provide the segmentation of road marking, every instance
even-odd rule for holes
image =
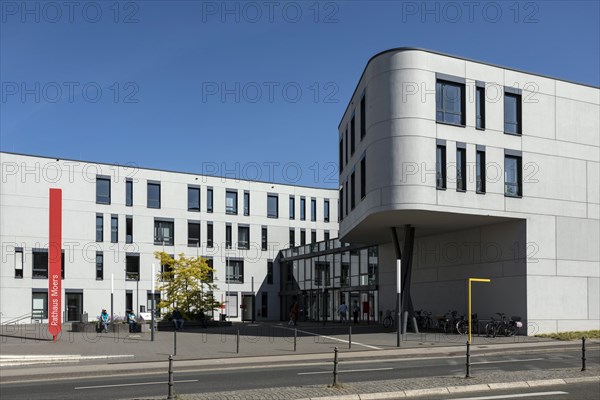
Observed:
[[[523,398],[527,397],[540,396],[548,396],[564,394],[568,394],[568,392],[558,391],[554,391],[552,392],[545,392],[527,393],[517,394],[497,395],[491,396],[473,397],[454,399],[455,400],[483,400],[502,399]]]
[[[472,362],[471,365],[484,364],[506,363],[522,362],[526,362],[537,361],[546,360],[543,358],[534,358],[532,359],[512,360],[506,360],[490,361]]]
[[[338,373],[342,373],[361,372],[380,371],[387,370],[391,370],[394,368],[377,368],[373,369],[364,369],[346,370],[342,370],[338,371]],[[333,372],[331,371],[319,371],[317,372],[311,372],[297,373],[297,375],[307,375],[326,374],[330,374]]]
[[[136,383],[122,384],[106,385],[92,386],[80,387],[76,387],[73,389],[78,390],[91,389],[106,388],[117,387],[134,386],[153,385],[162,384],[166,384],[169,382],[162,381],[160,382],[144,382]],[[179,381],[174,381],[174,383],[186,383],[197,382],[200,380],[177,380]]]
[[[301,330],[298,329],[297,332],[304,333],[309,335],[316,336],[331,340],[338,341],[344,343],[350,343],[346,340],[337,338],[329,336],[321,335],[312,332]],[[364,344],[358,342],[352,341],[352,344],[355,345],[364,347],[375,350],[381,350],[383,349],[375,346]],[[293,329],[288,327],[282,327],[276,326],[282,329],[287,329],[293,331]]]

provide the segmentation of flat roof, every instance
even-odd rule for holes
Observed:
[[[366,64],[354,90],[350,98],[347,106],[338,125],[338,130],[342,123],[342,121],[347,112],[352,100],[357,92],[359,85],[363,78],[365,72],[372,60],[386,53],[408,51],[420,51],[438,55],[481,64],[527,74],[560,81],[583,86],[590,87],[596,89],[600,89],[600,87],[586,84],[550,76],[518,69],[504,66],[488,62],[481,61],[436,51],[417,47],[398,47],[382,51],[376,54],[369,59]]]
[[[337,193],[337,188],[318,187],[302,185],[297,185],[286,183],[275,182],[237,178],[228,178],[224,176],[214,175],[207,175],[199,173],[188,172],[146,167],[135,165],[136,168],[152,171],[155,171],[190,175],[197,177],[208,177],[225,179],[229,181],[237,181],[261,183],[273,185],[281,185],[291,187],[295,187],[311,189],[334,191]],[[0,151],[0,154],[8,154],[17,156],[36,157],[34,158],[51,159],[57,161],[69,161],[85,163],[90,163],[108,165],[118,165],[105,162],[100,162],[59,157],[54,157],[48,156],[4,151]]]

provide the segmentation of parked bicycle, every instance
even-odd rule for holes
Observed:
[[[392,311],[388,309],[386,312],[386,314],[383,320],[383,325],[386,329],[394,326],[394,320]]]
[[[438,323],[438,329],[442,332],[447,333],[451,333],[454,331],[456,323],[458,320],[457,316],[459,312],[455,311],[450,311],[444,315],[440,315],[437,317]]]
[[[462,315],[460,319],[456,324],[456,329],[459,334],[463,335],[467,333],[468,333],[468,320],[463,316]],[[471,317],[472,328],[472,332],[476,332],[479,333],[479,326],[478,315],[474,312]]]
[[[510,336],[514,336],[523,325],[520,316],[512,316],[509,320],[504,313],[495,313],[501,318],[498,320],[496,320],[492,317],[489,323],[485,326],[486,336],[488,337],[492,337],[494,338],[499,335]]]
[[[417,323],[418,326],[420,330],[429,330],[433,328],[434,328],[434,321],[431,317],[432,313],[424,310],[417,310],[419,311],[415,311],[415,315]]]

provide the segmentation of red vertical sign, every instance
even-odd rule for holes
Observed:
[[[48,278],[49,282],[48,293],[48,330],[55,341],[61,330],[62,320],[61,294],[62,292],[61,284],[62,246],[62,193],[61,189],[50,189],[49,196],[49,234],[48,269]]]

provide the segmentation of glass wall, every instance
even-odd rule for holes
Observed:
[[[352,315],[351,311],[355,305],[360,309],[359,318],[361,322],[378,321],[378,246],[351,246],[334,239],[331,240],[283,250],[280,264],[281,274],[282,319],[286,319],[289,314],[288,310],[294,302],[298,302],[300,311],[299,320],[324,321],[339,321],[338,308],[343,301],[348,307],[348,318]]]

